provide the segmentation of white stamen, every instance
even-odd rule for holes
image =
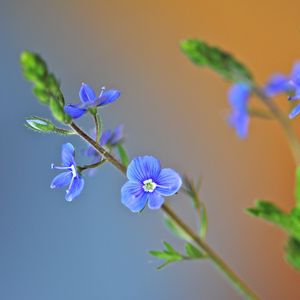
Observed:
[[[151,193],[156,189],[157,185],[152,179],[148,179],[142,182],[144,183],[143,188],[145,192],[151,192]]]

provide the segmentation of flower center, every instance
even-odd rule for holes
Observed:
[[[156,183],[151,180],[153,179],[148,179],[142,182],[144,183],[143,188],[145,192],[150,192],[152,193],[155,189],[157,186],[157,184]]]

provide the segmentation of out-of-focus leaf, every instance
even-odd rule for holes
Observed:
[[[205,66],[213,70],[226,79],[235,82],[248,82],[252,81],[252,76],[249,70],[241,63],[237,60],[230,54],[216,47],[212,47],[203,41],[195,39],[188,39],[181,42],[181,49],[193,63],[199,66]]]
[[[185,246],[185,248],[187,256],[193,259],[201,259],[205,257],[205,254],[197,248],[192,244],[190,243],[186,243]]]

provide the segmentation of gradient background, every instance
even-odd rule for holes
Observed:
[[[171,236],[162,225],[160,213],[146,210],[142,216],[132,215],[119,201],[119,188],[124,180],[112,167],[106,166],[96,177],[86,180],[86,187],[80,198],[71,203],[64,202],[64,192],[49,190],[50,181],[55,174],[50,168],[51,162],[60,163],[60,145],[67,140],[62,137],[38,135],[24,128],[24,118],[31,115],[49,116],[47,109],[37,104],[30,90],[30,85],[22,78],[18,63],[18,54],[24,49],[38,51],[45,57],[51,68],[62,80],[62,87],[67,99],[76,100],[81,82],[85,81],[96,87],[102,85],[117,87],[124,93],[120,102],[105,109],[106,128],[121,122],[125,124],[128,137],[127,147],[131,155],[148,154],[159,156],[165,166],[170,166],[193,176],[203,175],[204,180],[202,198],[206,200],[209,216],[209,242],[264,299],[300,299],[300,276],[283,261],[283,246],[287,237],[274,227],[245,215],[242,209],[251,206],[256,197],[274,200],[279,206],[288,209],[293,205],[293,179],[294,165],[280,128],[275,122],[251,121],[250,138],[240,143],[224,121],[228,107],[226,96],[228,85],[210,71],[197,69],[179,52],[178,43],[183,38],[198,37],[232,51],[253,70],[259,82],[264,82],[271,72],[280,70],[287,73],[295,60],[300,58],[300,44],[299,1],[158,1],[76,1],[0,0],[1,115],[0,122],[1,139],[0,224],[0,299],[9,300],[23,299],[27,300],[132,299],[187,299],[192,300],[241,299],[208,262],[184,263],[171,266],[160,272],[155,271],[157,262],[145,252],[150,249],[161,249],[161,240],[166,239],[181,248],[181,243]],[[186,199],[175,196],[172,201],[179,213],[194,222],[193,214]],[[83,148],[77,137],[66,139]]]

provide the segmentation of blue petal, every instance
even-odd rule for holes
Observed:
[[[101,136],[100,140],[100,144],[101,146],[105,146],[108,142],[111,137],[111,130],[106,130],[106,132],[105,130]]]
[[[165,196],[170,196],[175,194],[180,188],[182,184],[182,180],[178,173],[172,169],[168,168],[163,168],[165,169],[162,169],[155,183],[157,184],[156,191],[161,194]]]
[[[140,212],[145,206],[147,202],[148,194],[149,193],[145,193],[142,187],[141,183],[137,182],[128,181],[128,182],[124,184],[121,190],[121,200],[122,204],[123,204],[133,212]]]
[[[245,139],[246,138],[248,134],[248,130],[250,118],[249,118],[248,114],[242,114],[232,113],[228,120],[229,124],[231,127],[235,128],[237,136],[241,139]]]
[[[108,90],[103,92],[99,98],[100,100],[99,106],[103,106],[113,102],[117,100],[120,96],[121,95],[120,91],[112,89],[113,90]]]
[[[99,156],[99,154],[95,149],[93,146],[88,146],[87,149],[82,153],[86,156],[91,157]]]
[[[289,80],[288,77],[282,74],[273,74],[275,75],[271,76],[264,89],[265,93],[270,97],[272,97],[279,93],[286,92],[288,92],[292,90],[292,86],[289,84]]]
[[[291,117],[291,119],[297,116],[300,112],[300,104],[299,104],[290,112],[289,117],[290,119]]]
[[[84,104],[93,103],[95,101],[96,97],[96,95],[93,89],[88,84],[82,83],[82,85],[80,89],[79,94],[80,99]]]
[[[115,145],[119,143],[123,140],[124,136],[124,126],[125,125],[121,124],[117,126],[114,131],[112,137],[110,141],[110,144],[114,146]]]
[[[299,61],[295,63],[293,67],[291,78],[294,83],[299,86],[300,84],[300,61]]]
[[[248,102],[250,94],[250,88],[247,84],[243,83],[236,83],[238,84],[234,84],[229,91],[228,97],[229,95],[229,101],[231,105],[234,109],[240,110],[245,108],[246,107],[246,103]]]
[[[50,188],[54,189],[55,188],[59,188],[64,187],[70,184],[70,183],[72,179],[72,172],[70,171],[66,172],[61,173],[54,178],[51,183]]]
[[[69,104],[71,105],[66,105],[64,108],[65,113],[66,113],[72,117],[74,119],[81,117],[87,110],[85,108],[79,107],[82,105],[76,104]]]
[[[66,192],[65,198],[67,201],[71,201],[81,193],[83,189],[84,185],[84,180],[81,176],[77,176],[75,177],[74,177],[70,187],[69,188]]]
[[[62,151],[61,155],[62,165],[65,166],[70,167],[70,166],[75,164],[75,159],[74,161],[75,155],[75,151],[74,147],[71,143],[67,143],[62,145]]]
[[[148,200],[148,207],[151,209],[159,209],[162,205],[164,203],[164,199],[161,195],[156,192],[152,192],[154,193],[149,193]]]
[[[141,156],[134,158],[129,165],[127,169],[127,175],[128,179],[134,181],[138,181],[142,183],[146,180],[149,179],[153,179],[154,182],[156,178],[157,178],[161,170],[160,163],[157,159],[152,156]]]

